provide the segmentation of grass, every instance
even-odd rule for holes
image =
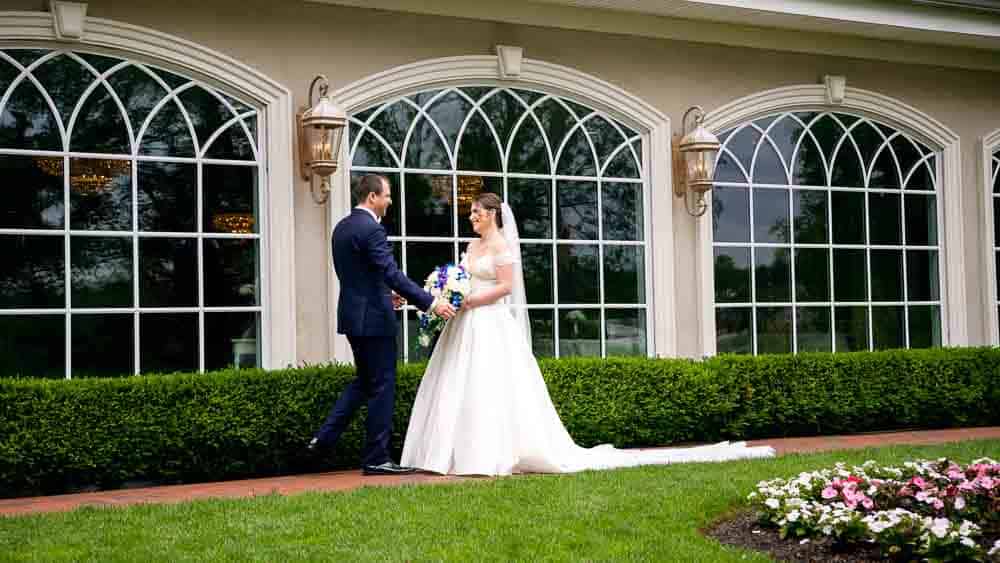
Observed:
[[[947,456],[963,462],[982,456],[1000,458],[1000,440],[982,440],[934,446],[902,446],[714,464],[682,464],[557,476],[529,476],[434,486],[371,487],[345,493],[312,493],[289,497],[273,495],[243,500],[212,500],[173,505],[146,505],[123,508],[86,508],[68,513],[0,518],[0,561],[144,561],[293,561],[558,560],[769,561],[763,556],[723,546],[700,535],[698,529],[739,506],[757,481],[826,466],[841,460],[856,464],[868,459],[897,463],[908,459]]]

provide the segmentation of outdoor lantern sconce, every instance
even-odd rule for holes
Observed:
[[[299,129],[301,170],[303,179],[310,181],[310,190],[315,201],[321,205],[327,202],[330,191],[330,176],[337,171],[342,137],[347,120],[346,113],[332,102],[327,95],[329,84],[325,76],[317,75],[310,84],[308,101],[309,107],[297,115]],[[313,106],[313,90],[319,81],[319,99]],[[317,195],[313,176],[320,176],[321,184]]]
[[[712,189],[716,159],[721,146],[717,137],[703,126],[704,112],[700,106],[693,106],[687,110],[682,119],[682,131],[684,135],[676,145],[675,162],[675,196],[684,198],[686,209],[691,216],[698,217],[706,213],[705,193]],[[696,112],[694,118],[694,129],[688,132],[687,121],[691,112]]]

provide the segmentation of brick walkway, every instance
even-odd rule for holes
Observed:
[[[358,470],[199,484],[179,485],[26,498],[0,499],[0,515],[13,515],[70,510],[84,506],[120,506],[142,503],[168,503],[210,498],[243,498],[276,493],[287,495],[309,491],[342,491],[368,486],[389,486],[417,483],[444,483],[460,481],[464,478],[421,474],[398,477],[384,476],[364,477]],[[1000,439],[1000,427],[883,433],[877,433],[842,436],[772,439],[751,441],[748,445],[769,445],[775,448],[778,454],[802,453],[904,444],[934,444],[979,439]]]

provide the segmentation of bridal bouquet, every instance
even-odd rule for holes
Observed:
[[[426,278],[424,289],[436,298],[443,298],[453,306],[456,310],[460,308],[466,296],[471,291],[469,275],[463,266],[459,265],[448,264],[436,268]],[[423,347],[429,347],[434,336],[444,327],[446,320],[431,312],[418,312],[418,343]]]

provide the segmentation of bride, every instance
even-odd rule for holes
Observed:
[[[476,475],[509,475],[513,473],[562,473],[643,465],[774,456],[771,447],[748,447],[743,443],[723,443],[693,448],[641,451],[616,449],[607,444],[588,449],[577,446],[561,423],[531,349],[530,327],[526,308],[517,229],[511,209],[492,193],[480,195],[471,207],[470,221],[480,240],[470,243],[461,262],[470,274],[473,288],[457,315],[444,326],[418,390],[404,443],[401,464],[441,474]]]

